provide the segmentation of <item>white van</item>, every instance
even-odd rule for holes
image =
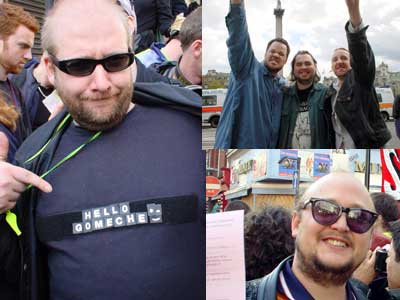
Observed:
[[[202,123],[209,123],[215,129],[218,125],[220,116],[225,99],[227,93],[227,89],[202,89]]]
[[[391,88],[376,88],[375,87],[378,98],[381,113],[385,121],[389,120],[389,118],[393,116],[393,108],[394,96]]]

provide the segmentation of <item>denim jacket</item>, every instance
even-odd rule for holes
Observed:
[[[228,56],[231,68],[231,73],[229,83],[228,91],[223,109],[217,130],[215,148],[275,148],[277,144],[278,139],[282,102],[282,94],[281,87],[282,83],[279,77],[273,77],[270,71],[261,63],[256,60],[251,44],[246,21],[244,6],[243,3],[239,5],[231,4],[230,11],[226,18],[226,23],[229,33],[229,37],[227,41],[228,51]]]

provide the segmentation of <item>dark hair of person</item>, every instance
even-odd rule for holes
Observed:
[[[285,39],[281,38],[277,37],[279,38],[275,38],[269,41],[267,45],[267,49],[265,50],[268,50],[272,44],[272,43],[276,42],[281,43],[285,45],[287,49],[287,53],[286,57],[289,57],[290,52],[290,48],[289,44]]]
[[[398,221],[391,222],[389,226],[392,233],[392,240],[393,246],[395,253],[395,260],[396,262],[400,262],[400,220],[396,220]]]
[[[202,40],[202,7],[198,7],[198,8],[194,10],[191,14],[187,16],[182,25],[180,29],[179,35],[179,39],[181,43],[182,50],[184,51],[189,48],[192,43],[197,40]]]
[[[315,66],[316,72],[314,77],[314,81],[315,83],[320,81],[321,78],[317,67],[317,62],[316,60],[310,52],[306,50],[301,50],[297,52],[291,62],[291,68],[290,79],[291,81],[295,81],[296,79],[294,75],[294,68],[296,61],[297,57],[300,55],[309,55],[311,58]]]
[[[225,211],[231,211],[240,210],[244,210],[244,215],[245,215],[251,211],[250,207],[245,202],[238,200],[234,200],[236,201],[230,201],[224,210]]]
[[[245,245],[246,277],[247,281],[262,277],[270,272],[284,259],[294,253],[295,246],[291,233],[291,214],[289,210],[280,206],[267,206],[262,209],[253,213],[248,214],[245,219],[244,237]]]
[[[383,226],[385,230],[389,230],[389,223],[395,221],[399,219],[399,213],[397,207],[397,201],[390,195],[386,193],[380,192],[376,193],[372,193],[371,196],[372,199],[376,210],[378,214],[382,216],[383,222]]]

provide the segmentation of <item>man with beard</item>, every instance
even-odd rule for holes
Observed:
[[[125,13],[113,0],[58,0],[46,18],[42,35],[42,47],[49,55],[45,60],[50,82],[55,86],[67,110],[36,130],[19,149],[15,159],[21,168],[0,161],[0,214],[14,207],[19,223],[0,215],[0,276],[14,275],[20,286],[21,299],[159,299],[205,299],[205,272],[203,259],[205,252],[204,207],[199,203],[204,197],[204,155],[201,150],[201,135],[199,119],[191,114],[162,105],[145,105],[131,102],[136,76],[136,67],[130,47],[132,36]],[[0,148],[0,157],[7,151],[3,144]],[[25,185],[36,185],[40,190]],[[46,178],[45,182],[34,173]],[[0,145],[5,141],[0,137]]]
[[[295,256],[287,258],[273,271],[264,277],[247,283],[247,300],[286,299],[294,299],[355,300],[366,299],[361,291],[357,290],[349,280],[353,272],[362,262],[367,254],[372,232],[372,226],[377,218],[372,201],[366,188],[352,175],[348,173],[332,173],[323,177],[311,185],[300,199],[296,200],[294,213],[292,219],[292,235],[295,239]]]
[[[287,41],[281,38],[275,38],[268,43],[263,63],[257,61],[252,48],[246,22],[244,4],[242,0],[230,0],[230,11],[226,18],[226,22],[229,33],[229,37],[227,41],[228,54],[231,70],[228,90],[216,134],[215,148],[276,148],[278,137],[282,104],[282,94],[281,87],[283,83],[278,74],[286,62],[290,51]]]
[[[345,25],[349,49],[339,48],[334,51],[331,61],[332,69],[338,80],[331,86],[329,91],[332,110],[332,121],[336,136],[336,148],[381,148],[390,140],[391,136],[390,131],[388,130],[380,112],[376,92],[374,87],[375,71],[375,63],[374,54],[367,40],[366,33],[368,26],[364,26],[359,9],[359,0],[346,0],[347,5],[350,17],[350,21]]]
[[[289,88],[284,88],[284,93],[279,137],[278,148],[285,149],[291,148],[298,149],[309,149],[334,148],[334,143],[330,118],[327,112],[324,104],[327,90],[325,86],[318,82],[320,79],[317,69],[317,63],[314,57],[307,51],[298,51],[291,63],[291,80],[296,82]]]
[[[31,132],[31,123],[27,108],[19,90],[6,76],[10,74],[18,74],[23,68],[25,63],[32,58],[31,48],[33,47],[35,33],[39,30],[39,23],[35,18],[20,7],[3,2],[0,6],[0,131],[6,134],[10,144],[10,149],[8,155],[8,160],[13,161],[15,153],[17,149]]]

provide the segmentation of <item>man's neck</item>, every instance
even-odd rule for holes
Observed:
[[[344,78],[338,78],[337,83],[338,88],[340,89],[343,84],[344,80]]]
[[[308,84],[303,84],[297,81],[296,80],[297,89],[300,90],[305,90],[312,86],[313,82],[307,83]]]
[[[328,286],[330,287],[323,286],[314,281],[301,271],[295,257],[292,267],[293,272],[297,278],[308,292],[312,295],[314,299],[335,300],[339,300],[341,299],[346,300],[346,285],[334,286]]]
[[[180,41],[176,39],[171,39],[161,50],[161,52],[166,56],[168,60],[174,61],[178,61],[180,56],[182,55],[181,41],[180,43]]]
[[[36,81],[42,86],[47,88],[48,87],[49,87],[46,70],[44,69],[44,65],[42,64],[38,64],[33,70],[33,75]]]
[[[179,68],[181,72],[186,79],[193,84],[201,85],[202,80],[201,75],[197,75],[195,62],[187,57],[186,55],[182,55],[182,57],[179,63]]]
[[[0,81],[6,81],[7,77],[7,73],[6,71],[0,63]]]

